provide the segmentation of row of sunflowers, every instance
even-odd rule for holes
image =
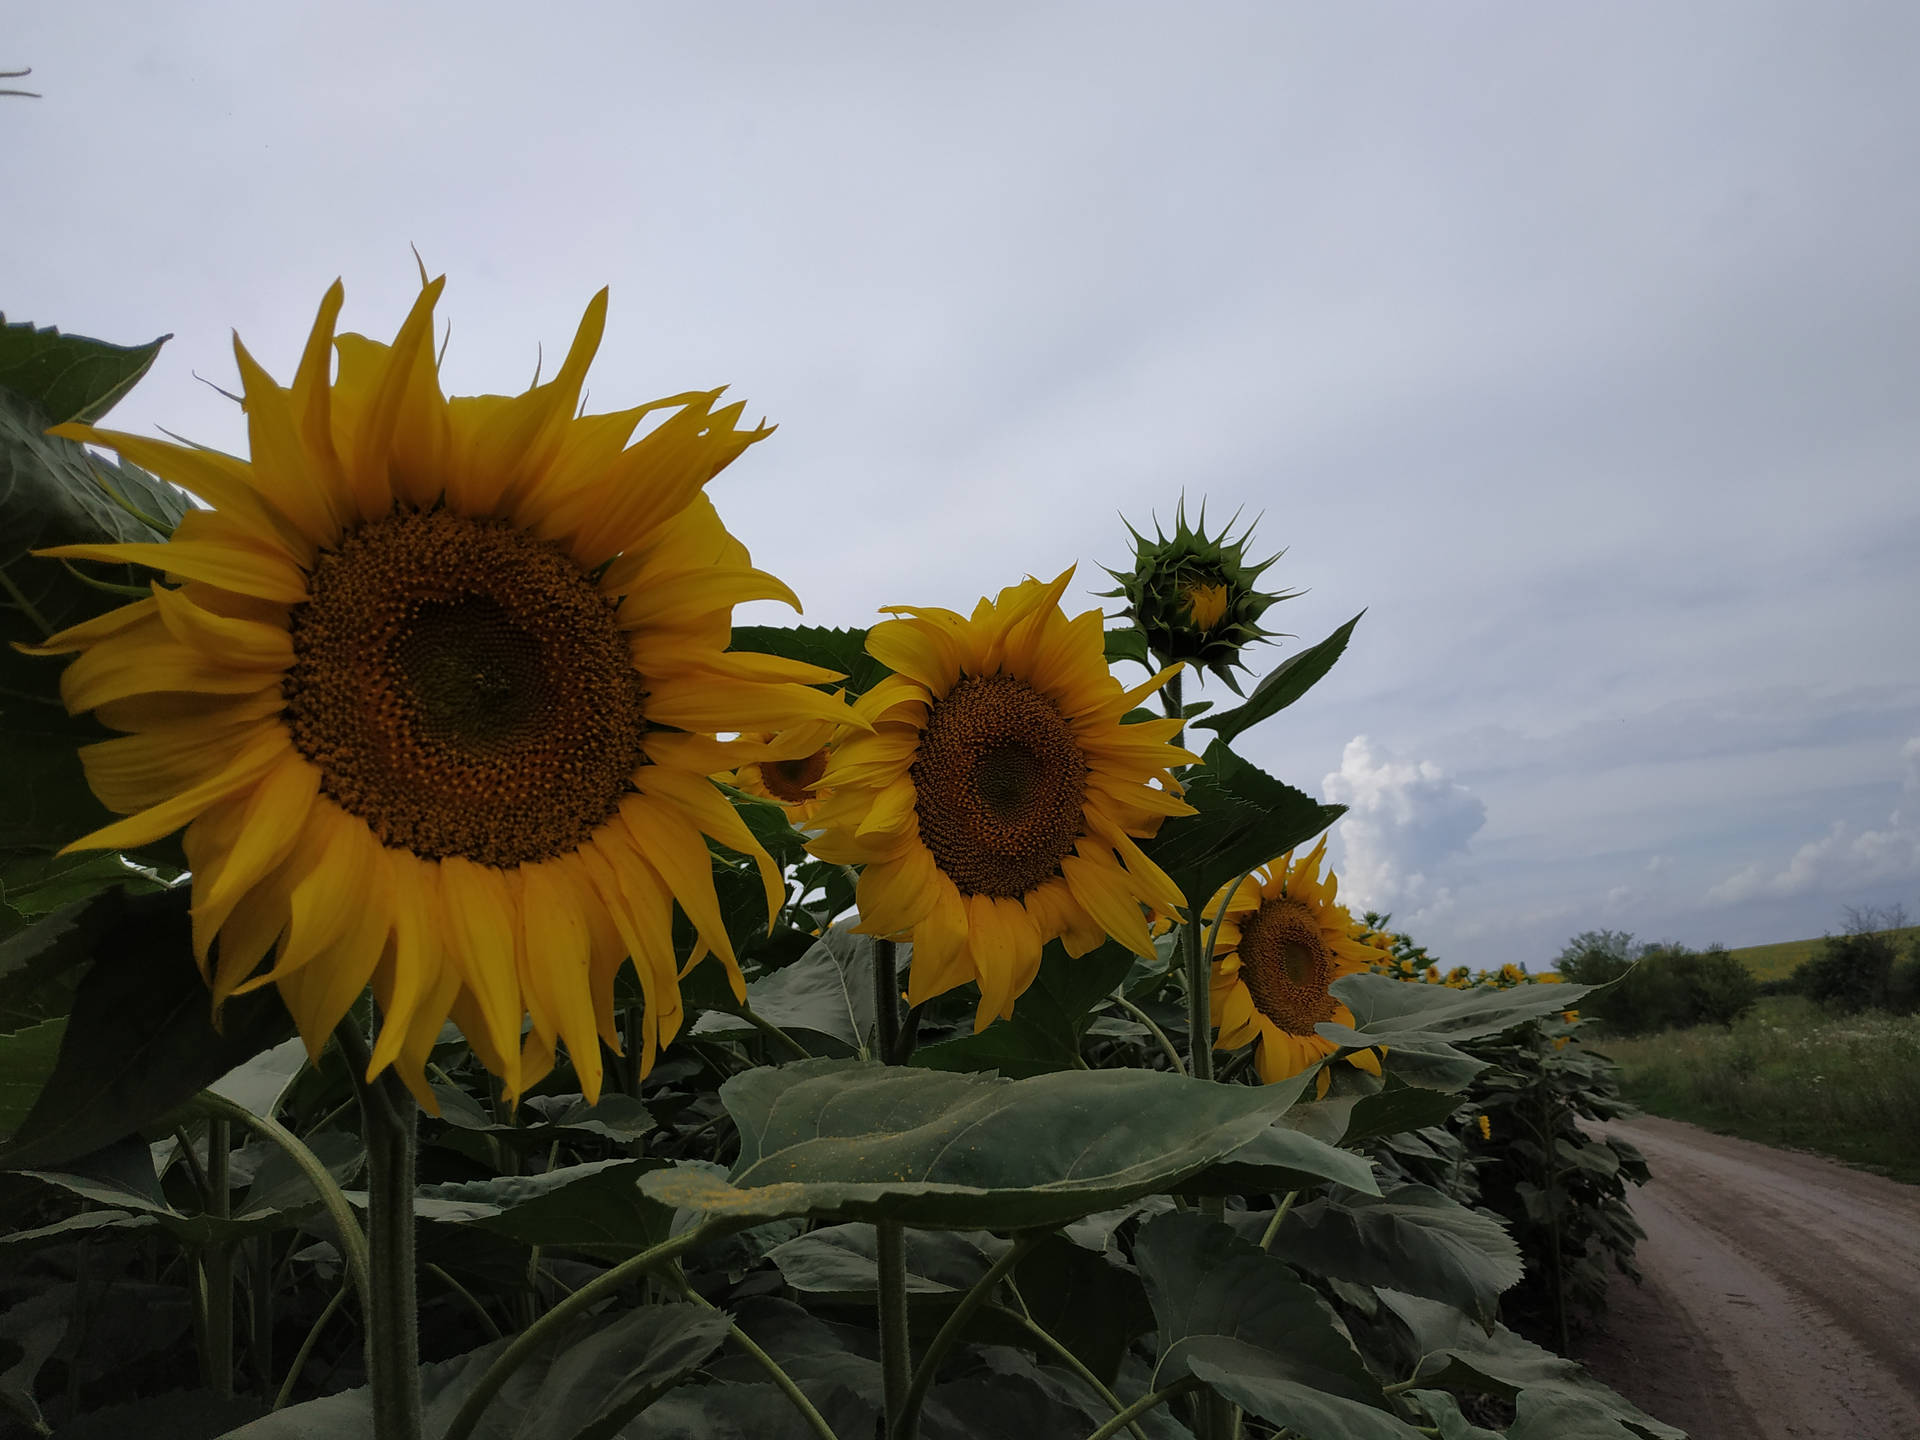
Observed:
[[[899,605],[867,630],[733,626],[736,604],[799,600],[725,529],[707,484],[773,431],[708,390],[587,416],[581,396],[608,310],[596,295],[555,376],[516,396],[444,397],[435,346],[441,279],[423,289],[390,344],[338,329],[345,294],[333,285],[285,387],[236,342],[249,457],[99,427],[157,353],[10,325],[0,336],[0,440],[6,455],[4,728],[20,748],[4,830],[0,1181],[21,1220],[0,1237],[1,1334],[29,1357],[0,1381],[0,1402],[37,1432],[177,1413],[184,1433],[272,1436],[1081,1435],[1377,1437],[1570,1434],[1677,1435],[1497,1321],[1523,1260],[1502,1222],[1409,1170],[1491,1065],[1465,1047],[1569,1013],[1580,987],[1406,974],[1393,937],[1340,904],[1324,833],[1340,813],[1247,763],[1231,743],[1297,701],[1340,658],[1356,623],[1293,655],[1242,696],[1238,678],[1275,602],[1239,538],[1178,517],[1115,572],[1121,621],[1061,609],[1073,572],[1009,585],[967,612]],[[1183,694],[1202,669],[1240,699],[1223,712]],[[146,1328],[114,1320],[138,1285]]]

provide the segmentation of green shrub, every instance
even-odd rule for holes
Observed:
[[[1885,910],[1870,908],[1848,910],[1846,931],[1838,936],[1828,935],[1814,955],[1794,972],[1799,991],[1831,1010],[1845,1014],[1871,1009],[1895,1009],[1903,1012],[1913,1010],[1920,979],[1909,966],[1920,956],[1920,949],[1911,950],[1906,958],[1901,957],[1897,934],[1907,923],[1903,908],[1895,906]]]
[[[1760,995],[1760,982],[1722,946],[1714,945],[1700,952],[1675,943],[1639,948],[1637,960],[1613,973],[1611,988],[1587,1002],[1587,1012],[1604,1022],[1611,1034],[1637,1035],[1703,1024],[1730,1025],[1750,1010]],[[1600,975],[1617,963],[1617,953],[1588,951],[1583,973]]]

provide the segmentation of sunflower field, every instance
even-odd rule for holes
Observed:
[[[1572,1123],[1605,1088],[1564,1045],[1582,987],[1424,976],[1340,902],[1325,843],[1340,811],[1260,770],[1232,746],[1302,697],[1343,654],[1359,617],[1242,687],[1276,602],[1241,534],[1177,516],[1112,569],[1117,614],[1060,608],[1072,577],[986,576],[972,611],[894,604],[867,630],[732,625],[736,604],[799,599],[728,532],[707,484],[773,433],[709,390],[586,415],[582,387],[608,314],[598,294],[556,373],[519,396],[443,396],[436,343],[441,281],[422,274],[420,297],[389,343],[342,330],[336,283],[284,387],[235,340],[249,457],[99,427],[157,354],[14,324],[0,332],[0,1148],[0,1433],[95,1437],[729,1437],[1218,1440],[1602,1440],[1680,1436],[1500,1321],[1568,1187],[1554,1175],[1596,1165]],[[1584,1203],[1631,1244],[1617,1188]],[[1536,1152],[1475,1150],[1530,1123]],[[1202,673],[1234,703],[1187,702]]]

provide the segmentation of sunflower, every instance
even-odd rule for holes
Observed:
[[[704,836],[756,858],[773,908],[785,897],[780,873],[707,776],[739,759],[715,734],[847,719],[845,707],[811,686],[832,673],[770,657],[727,653],[732,604],[765,597],[798,605],[787,585],[753,567],[702,491],[707,481],[770,430],[737,428],[741,405],[714,408],[720,391],[683,394],[616,413],[576,419],[583,378],[604,329],[606,291],[592,299],[559,374],[521,395],[444,399],[431,339],[444,276],[424,286],[392,346],[334,330],[344,291],[328,290],[290,389],[280,388],[236,340],[252,459],[69,424],[53,433],[107,447],[203,498],[165,542],[60,546],[45,555],[145,564],[169,578],[145,598],[51,638],[46,653],[79,652],[61,678],[65,703],[125,733],[81,752],[93,791],[123,818],[67,848],[136,848],[185,826],[195,952],[217,1008],[228,996],[274,982],[313,1055],[369,982],[383,1011],[371,1073],[393,1066],[430,1110],[423,1062],[449,1015],[514,1096],[547,1074],[563,1041],[590,1101],[601,1085],[600,1041],[621,1048],[612,1013],[615,974],[630,955],[643,989],[642,1074],[682,1023],[670,919],[676,902],[742,995],[743,981],[720,916]],[[630,445],[640,420],[663,410],[667,417]]]
[[[756,733],[741,738],[758,747],[758,758],[720,777],[744,792],[779,804],[795,826],[809,826],[824,795],[820,789],[835,738],[843,727],[831,721],[809,721],[782,734]]]
[[[975,1029],[1007,1015],[1035,977],[1044,945],[1059,937],[1076,958],[1112,938],[1145,957],[1153,954],[1143,903],[1168,914],[1182,907],[1182,895],[1134,841],[1154,834],[1165,816],[1192,813],[1170,768],[1197,758],[1169,743],[1182,724],[1172,719],[1125,724],[1122,718],[1178,671],[1176,665],[1129,691],[1112,677],[1106,662],[1100,611],[1068,619],[1057,605],[1073,570],[1048,583],[1030,579],[978,604],[970,618],[944,609],[896,607],[868,632],[867,651],[895,672],[863,695],[853,709],[874,728],[842,741],[826,764],[813,853],[832,862],[864,865],[856,894],[863,932],[913,940],[908,999],[917,1005],[972,980],[980,987]]]
[[[1231,895],[1223,887],[1205,911],[1209,920],[1222,914],[1211,983],[1211,1002],[1218,1049],[1235,1049],[1257,1041],[1255,1061],[1262,1083],[1272,1083],[1301,1072],[1339,1048],[1314,1032],[1318,1023],[1354,1024],[1350,1009],[1330,996],[1329,985],[1343,976],[1367,971],[1380,952],[1351,938],[1355,926],[1345,906],[1336,903],[1337,879],[1331,872],[1319,875],[1327,839],[1323,836],[1311,853],[1296,862],[1291,851],[1245,879]],[[1377,1076],[1380,1060],[1371,1050],[1347,1055],[1348,1062]],[[1323,1069],[1318,1084],[1323,1095],[1331,1080]]]

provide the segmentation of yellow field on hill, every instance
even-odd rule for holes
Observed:
[[[1759,979],[1768,980],[1787,977],[1799,964],[1812,957],[1824,937],[1738,948],[1729,952],[1738,959]],[[1892,932],[1903,945],[1920,933],[1920,925]]]

